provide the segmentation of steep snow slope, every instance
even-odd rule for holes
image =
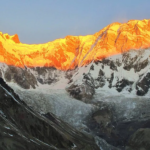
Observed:
[[[78,99],[85,99],[87,100],[89,96],[91,97],[96,91],[96,93],[100,92],[105,91],[111,94],[112,95],[119,95],[120,92],[128,96],[129,95],[135,96],[137,95],[142,96],[147,94],[149,90],[150,64],[149,66],[150,60],[150,49],[140,49],[142,50],[134,51],[136,50],[131,50],[128,52],[108,57],[102,60],[103,61],[94,62],[87,66],[85,66],[81,69],[78,70],[78,73],[74,74],[72,78],[70,79],[70,83],[67,89],[71,95],[77,98]],[[89,71],[83,73],[84,68]]]

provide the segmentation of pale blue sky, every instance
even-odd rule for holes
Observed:
[[[150,19],[150,0],[1,0],[0,5],[1,6],[0,11],[0,29],[3,33],[7,33],[11,35],[17,33],[19,36],[21,42],[26,43],[44,43],[53,40],[57,38],[63,38],[67,35],[83,35],[92,34],[98,31],[109,24],[113,22],[124,22],[131,19]]]

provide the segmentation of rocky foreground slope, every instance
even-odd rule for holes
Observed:
[[[4,82],[2,78],[0,78],[0,97],[1,101],[0,110],[0,137],[1,135],[0,146],[1,150],[15,150],[19,149],[26,150],[62,150],[74,150],[78,149],[89,150],[99,150],[98,146],[97,146],[92,137],[82,133],[72,128],[67,124],[60,120],[55,116],[53,114],[49,113],[45,115],[41,115],[33,111],[22,101],[19,98],[9,86]]]

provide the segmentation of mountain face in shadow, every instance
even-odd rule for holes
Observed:
[[[54,149],[63,150],[85,149],[88,150],[99,150],[99,149],[94,142],[93,138],[91,137],[85,136],[84,134],[77,131],[71,127],[67,124],[57,118],[52,114],[49,113],[44,116],[38,114],[33,111],[22,101],[19,98],[9,86],[4,82],[2,78],[0,78],[0,140],[0,149],[3,150],[15,150],[19,149],[24,150],[56,150]]]

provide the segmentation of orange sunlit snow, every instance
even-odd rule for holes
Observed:
[[[35,44],[31,45],[20,43],[19,39],[17,34],[13,36],[9,36],[8,34],[4,34],[0,31],[0,62],[7,63],[5,64],[12,65],[22,67],[26,66],[30,67],[39,66],[55,67],[55,68],[64,70],[71,69],[75,68],[77,66],[81,66],[89,63],[94,60],[95,61],[100,60],[106,57],[117,54],[122,53],[131,49],[137,50],[146,48],[150,47],[150,20],[141,20],[143,21],[135,20],[131,20],[124,24],[118,23],[113,23],[109,25],[93,35],[81,36],[67,36],[63,39],[57,39],[54,41],[43,44]]]

